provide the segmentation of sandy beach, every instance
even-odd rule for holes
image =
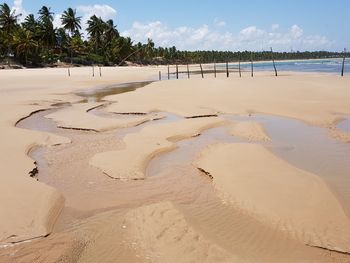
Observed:
[[[93,77],[91,67],[71,68],[71,77],[67,73],[67,69],[0,70],[0,130],[0,165],[2,169],[0,189],[0,262],[260,262],[350,262],[350,171],[350,131],[339,125],[350,119],[350,78],[328,74],[284,72],[277,77],[271,72],[256,72],[254,78],[244,72],[241,79],[236,73],[227,78],[225,74],[206,74],[203,79],[198,75],[184,76],[179,79],[157,81],[159,71],[166,75],[167,67],[118,67],[102,68],[102,76]]]

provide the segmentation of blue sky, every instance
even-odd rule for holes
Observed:
[[[8,4],[24,14],[35,13],[43,5],[50,6],[56,15],[55,24],[59,27],[61,13],[68,7],[75,7],[85,22],[91,14],[95,13],[105,19],[114,19],[119,31],[126,36],[130,36],[133,40],[145,42],[149,36],[155,41],[156,45],[169,46],[175,45],[180,49],[195,50],[200,49],[237,50],[266,50],[271,46],[276,50],[282,51],[299,50],[334,50],[339,51],[345,47],[350,48],[350,21],[348,17],[350,9],[350,0],[344,0],[255,0],[246,1],[226,0],[179,0],[175,1],[157,0],[135,0],[131,1],[121,0],[117,1],[105,0],[46,1],[40,0],[7,0]]]

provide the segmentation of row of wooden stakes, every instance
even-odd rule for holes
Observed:
[[[99,76],[102,77],[102,67],[100,66],[98,66],[99,72]],[[92,66],[92,77],[95,77],[95,68],[96,67]],[[71,75],[71,73],[70,68],[67,69],[68,73],[69,78]]]
[[[167,72],[167,78],[169,81],[171,75],[175,75],[176,79],[179,79],[179,75],[182,74],[186,74],[188,79],[190,78],[191,73],[194,74],[201,74],[201,77],[204,78],[204,74],[207,73],[213,73],[215,78],[216,78],[218,73],[222,72],[226,73],[226,77],[229,78],[231,72],[229,68],[229,64],[227,61],[225,70],[217,70],[217,65],[215,62],[212,68],[212,69],[207,70],[203,70],[203,65],[199,63],[199,69],[201,70],[195,71],[190,71],[190,67],[188,63],[186,66],[186,71],[179,71],[179,65],[175,65],[176,70],[172,74],[170,71],[170,65],[168,65]],[[241,64],[239,61],[238,65],[237,69],[239,74],[239,77],[242,77],[242,71]],[[250,63],[251,65],[251,69],[250,74],[251,72],[251,77],[254,77],[254,64],[252,60]],[[273,62],[273,66],[276,78],[278,76],[278,72],[275,63],[274,59]],[[162,74],[160,70],[159,73],[159,80],[162,80]]]

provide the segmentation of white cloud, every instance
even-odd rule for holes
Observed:
[[[228,31],[225,27],[226,22],[219,18],[215,18],[211,26],[204,24],[198,27],[183,26],[172,28],[168,26],[160,21],[155,21],[147,23],[134,22],[130,28],[121,33],[124,36],[129,36],[136,42],[146,42],[148,38],[152,38],[156,45],[169,47],[174,45],[181,50],[246,50],[268,50],[271,46],[277,51],[287,50],[315,50],[328,49],[334,47],[334,42],[329,40],[326,36],[305,34],[303,29],[299,26],[295,24],[288,29],[284,29],[278,24],[273,24],[267,29],[260,28],[254,25],[246,27],[237,32]],[[109,5],[104,5],[96,4],[94,5],[81,5],[76,7],[78,16],[82,16],[82,31],[86,36],[86,24],[90,17],[94,15],[100,17],[104,20],[115,19],[117,15],[117,11]],[[19,19],[21,23],[29,13],[24,9],[22,0],[14,0],[12,8],[18,14],[23,14]],[[54,14],[54,19],[53,23],[55,27],[61,26],[61,13]]]
[[[16,15],[20,15],[20,14],[22,15],[18,17],[19,22],[23,22],[25,18],[28,14],[28,13],[23,7],[22,0],[14,0],[13,3],[13,5],[11,9],[13,12],[14,10]]]
[[[272,25],[267,29],[258,28],[257,26],[251,26],[244,28],[237,33],[226,31],[221,28],[212,28],[205,24],[196,28],[185,26],[175,28],[171,28],[159,21],[155,21],[147,23],[134,22],[131,28],[121,33],[124,36],[129,36],[137,42],[146,42],[147,38],[151,38],[159,46],[175,46],[181,50],[196,50],[200,49],[211,50],[268,50],[272,47],[277,51],[287,51],[291,49],[298,50],[318,50],[331,48],[334,43],[325,37],[317,35],[308,35],[304,34],[303,29],[297,25],[292,25],[289,29],[284,30],[277,24]]]
[[[272,24],[271,27],[271,31],[277,31],[280,27],[280,25],[278,24]]]
[[[230,45],[230,34],[221,34],[218,32],[210,30],[209,25],[203,25],[197,28],[195,28],[184,26],[173,29],[171,29],[159,21],[156,21],[145,24],[138,22],[134,22],[131,29],[122,32],[122,36],[130,36],[135,42],[146,42],[147,38],[151,38],[158,46],[171,46],[175,45],[178,49],[187,49],[191,50],[202,49],[210,49],[213,47],[219,47],[220,45],[224,45],[228,48]]]
[[[54,17],[53,24],[55,28],[58,28],[62,26],[62,22],[61,19],[62,13],[58,13],[60,14],[55,14]]]
[[[226,22],[222,20],[219,18],[215,18],[214,21],[214,25],[220,27],[225,27],[226,26]]]
[[[114,19],[116,18],[117,12],[115,9],[108,5],[102,5],[96,4],[94,5],[81,5],[77,6],[77,12],[79,16],[82,16],[81,22],[82,28],[83,33],[86,35],[87,22],[90,18],[91,16],[96,15],[97,17],[101,17],[103,20]]]
[[[251,26],[246,28],[245,28],[241,30],[239,34],[241,38],[241,40],[246,41],[254,41],[264,36],[266,32],[260,29],[259,29],[255,26]]]
[[[104,20],[112,19],[116,17],[117,13],[117,12],[115,9],[108,5],[100,5],[97,4],[93,5],[81,5],[77,7],[77,12],[83,14],[83,18],[88,18],[85,20],[88,20],[91,16],[96,15],[97,17],[101,17]]]
[[[292,37],[295,39],[301,38],[303,34],[303,30],[297,25],[293,25],[290,30]]]

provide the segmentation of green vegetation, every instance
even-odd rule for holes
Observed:
[[[156,48],[152,40],[148,39],[148,43],[134,43],[130,38],[121,36],[116,27],[113,20],[104,21],[95,15],[91,16],[87,23],[86,28],[88,35],[86,39],[81,34],[82,25],[81,18],[77,16],[76,11],[70,8],[63,12],[61,19],[62,25],[59,29],[53,26],[53,13],[49,7],[43,6],[38,12],[37,17],[33,14],[29,14],[22,23],[18,22],[20,15],[16,15],[7,4],[3,2],[0,6],[0,61],[9,63],[14,62],[30,67],[47,66],[55,65],[58,61],[82,65],[100,64],[107,65],[121,65],[128,61],[140,64],[164,64],[187,63],[205,63],[233,61],[249,61],[251,57],[251,52],[209,51],[179,51],[174,47],[166,48],[160,47]],[[334,52],[318,51],[320,52],[292,52],[274,53],[274,58],[278,60],[293,59],[306,59],[339,57],[343,54]],[[255,61],[271,60],[271,52],[254,52],[252,55]]]

